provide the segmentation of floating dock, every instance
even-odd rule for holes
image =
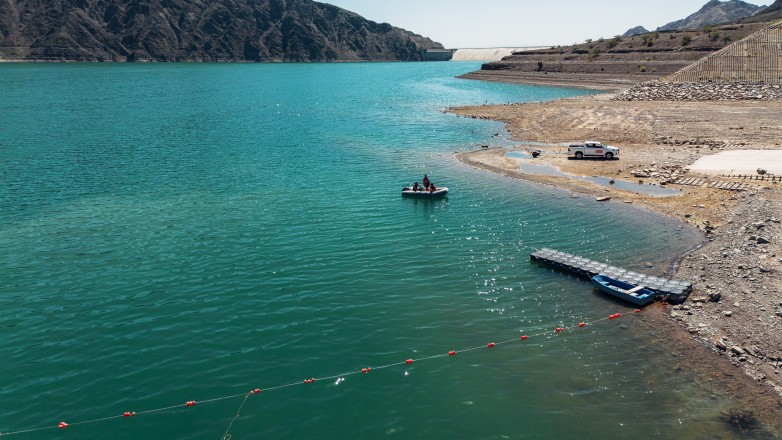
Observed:
[[[688,282],[673,280],[632,271],[619,267],[595,261],[579,256],[547,248],[543,248],[530,255],[530,260],[553,267],[560,270],[570,272],[583,278],[590,279],[594,276],[600,274],[631,284],[642,285],[652,290],[657,294],[667,298],[670,303],[680,303],[686,300],[692,290],[692,284]]]

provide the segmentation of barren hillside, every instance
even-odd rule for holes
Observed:
[[[623,89],[642,82],[660,78],[671,74],[710,54],[719,50],[767,26],[767,22],[705,27],[695,31],[676,31],[654,32],[628,37],[616,36],[569,46],[559,46],[541,50],[518,52],[500,61],[484,64],[481,70],[464,75],[465,78],[498,81],[597,87],[609,89]]]

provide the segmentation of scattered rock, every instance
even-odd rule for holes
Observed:
[[[728,101],[751,100],[769,100],[782,98],[782,90],[769,84],[749,83],[694,83],[672,82],[661,80],[642,83],[616,96],[613,100],[622,101]],[[692,145],[692,141],[678,142],[672,139],[667,139],[667,144],[679,145],[688,144]],[[766,170],[759,168],[756,172],[761,175],[766,173]]]
[[[742,356],[746,354],[746,352],[743,348],[734,345],[730,348],[730,352],[734,354]]]

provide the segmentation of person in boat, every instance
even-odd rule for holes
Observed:
[[[420,191],[421,189],[421,187],[418,182],[415,182],[412,188],[413,191]]]
[[[424,188],[428,190],[430,186],[430,181],[427,175],[425,174],[423,181]]]
[[[436,191],[437,190],[434,184],[432,182],[429,187],[430,194],[431,193],[432,193]]]

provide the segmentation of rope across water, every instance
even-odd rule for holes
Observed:
[[[328,380],[343,378],[350,375],[367,374],[373,371],[408,365],[413,363],[451,357],[459,353],[465,353],[483,349],[491,349],[497,346],[553,334],[560,334],[569,330],[576,330],[603,321],[614,320],[620,318],[622,314],[617,313],[605,317],[583,322],[566,327],[557,327],[553,330],[548,330],[530,334],[524,334],[518,337],[497,342],[490,342],[485,345],[475,346],[417,358],[412,358],[402,361],[374,367],[367,367],[338,374],[327,375],[308,378],[300,381],[265,387],[262,391],[267,392]],[[235,422],[239,419],[243,408],[250,397],[261,393],[262,388],[256,388],[248,392],[227,395],[199,401],[191,400],[178,404],[136,412],[127,411],[122,414],[70,422],[61,421],[56,425],[51,425],[5,432],[0,432],[0,437],[7,437],[49,430],[64,429],[112,420],[130,418],[177,409],[188,408],[243,397],[235,416],[231,419],[221,440],[231,440],[230,432]],[[640,309],[635,311],[640,314]]]

